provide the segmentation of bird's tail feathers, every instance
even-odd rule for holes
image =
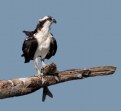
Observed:
[[[47,95],[52,98],[53,98],[53,95],[50,91],[47,86],[44,86],[43,88],[43,92],[42,101],[44,102],[46,98]]]

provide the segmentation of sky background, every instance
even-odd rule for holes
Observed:
[[[26,36],[21,32],[24,30],[33,30],[38,22],[38,19],[46,15],[52,15],[57,21],[57,25],[53,24],[52,28],[52,32],[58,43],[58,50],[56,56],[52,57],[51,60],[45,62],[48,63],[54,62],[58,65],[58,70],[63,70],[77,68],[81,68],[99,66],[116,66],[117,70],[115,74],[110,76],[96,77],[84,79],[85,80],[72,81],[48,87],[54,95],[53,99],[47,97],[46,101],[43,103],[41,100],[42,93],[42,89],[37,91],[34,93],[24,96],[11,98],[9,99],[0,100],[0,111],[65,111],[121,111],[121,49],[120,51],[121,45],[121,0],[57,0],[1,0],[0,3],[0,79],[11,79],[23,77],[29,77],[36,73],[33,64],[33,60],[28,64],[24,64],[24,59],[20,57],[22,53],[21,49],[23,41]]]

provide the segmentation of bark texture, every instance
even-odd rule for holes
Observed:
[[[42,86],[48,86],[60,83],[65,82],[72,80],[84,79],[85,78],[97,76],[103,76],[110,75],[114,73],[116,69],[116,67],[110,66],[104,66],[89,68],[77,69],[73,69],[61,71],[55,71],[57,70],[56,65],[52,63],[53,64],[48,65],[43,69],[42,69],[45,75],[43,76],[36,76],[24,78],[20,78],[11,80],[0,80],[0,99],[8,98],[12,97],[25,95],[33,92],[38,90],[39,89],[44,87]]]

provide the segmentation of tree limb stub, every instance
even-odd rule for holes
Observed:
[[[56,65],[52,63],[53,64],[48,65],[44,70],[45,75],[44,76],[36,77],[36,76],[25,78],[21,78],[10,80],[0,80],[0,99],[8,98],[12,97],[25,95],[33,92],[43,87],[44,86],[48,86],[64,82],[72,80],[83,79],[88,77],[101,76],[110,75],[114,73],[116,69],[116,67],[110,66],[104,66],[89,68],[77,69],[73,69],[57,72],[56,69]]]

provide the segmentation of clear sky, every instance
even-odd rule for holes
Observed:
[[[24,96],[1,100],[0,101],[0,111],[65,111],[121,111],[121,59],[121,50],[120,52],[121,44],[121,0],[56,0],[1,0],[0,3],[0,79],[11,79],[23,77],[29,77],[36,73],[33,64],[33,60],[28,64],[24,64],[24,59],[20,57],[22,53],[21,49],[23,41],[25,37],[21,30],[33,30],[38,22],[39,18],[46,15],[51,15],[57,20],[57,24],[52,26],[52,32],[57,40],[58,42],[58,50],[56,55],[50,60],[45,62],[48,63],[55,62],[58,66],[58,70],[62,70],[74,68],[81,68],[99,66],[108,66],[112,65],[117,67],[117,71],[114,75],[108,76],[90,78],[82,80],[66,82],[66,83],[56,85],[49,87],[53,94],[55,98],[47,98],[44,104],[41,100],[42,90],[38,90],[37,92]]]

